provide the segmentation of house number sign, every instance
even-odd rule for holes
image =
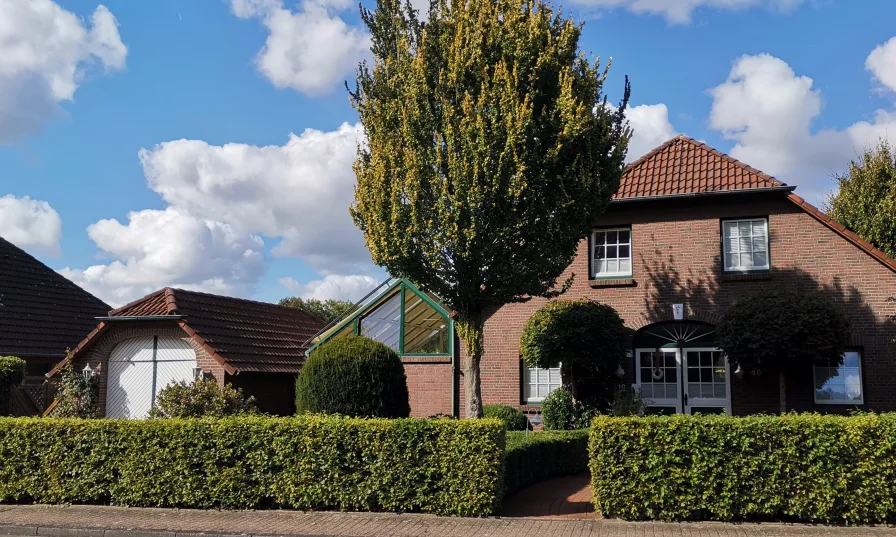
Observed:
[[[683,320],[683,316],[684,312],[683,304],[672,304],[673,314],[673,320]]]

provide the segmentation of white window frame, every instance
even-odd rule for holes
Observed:
[[[524,375],[523,398],[527,404],[535,404],[543,402],[546,397],[528,397],[533,393],[538,394],[538,386],[543,385],[547,385],[549,394],[556,389],[562,386],[561,367],[562,364],[555,368],[545,368],[529,367],[524,365]],[[548,383],[538,383],[538,371],[548,371]],[[550,377],[555,371],[560,383],[554,383],[550,382]],[[533,377],[535,380],[534,384],[532,381]],[[555,387],[551,388],[552,384]]]
[[[849,349],[844,354],[844,361],[846,357],[845,354],[852,353],[856,353],[858,360],[858,369],[860,396],[860,400],[834,400],[828,399],[818,400],[818,389],[814,387],[816,383],[816,368],[815,364],[812,365],[813,381],[813,393],[814,403],[818,405],[864,405],[864,383],[862,362],[863,360],[863,351],[855,349]]]
[[[770,251],[769,228],[768,218],[763,217],[761,218],[729,219],[722,220],[722,244],[723,264],[725,272],[746,272],[770,270]],[[752,246],[752,240],[754,236],[752,233],[753,222],[762,222],[764,226],[764,230],[766,262],[764,266],[753,266],[749,267],[737,266],[729,266],[729,238],[727,235],[727,229],[732,225],[737,229],[739,223],[749,222],[751,227],[751,247],[750,251],[751,257],[755,252]],[[740,263],[740,256],[743,252],[738,251],[738,263]],[[738,235],[738,241],[741,236]]]
[[[593,231],[590,244],[591,268],[591,277],[596,279],[611,278],[628,278],[632,277],[633,271],[633,240],[631,227],[617,227],[611,228],[597,229]],[[599,234],[605,236],[606,233],[613,232],[622,232],[620,231],[628,232],[628,243],[619,243],[617,234],[617,242],[613,244],[617,247],[617,256],[612,258],[606,258],[604,259],[620,261],[625,260],[629,260],[629,268],[627,271],[605,272],[598,272],[599,264],[599,258],[594,254],[597,247],[597,237]],[[628,257],[619,257],[618,252],[618,246],[628,246],[629,252]],[[605,239],[600,245],[606,244]]]

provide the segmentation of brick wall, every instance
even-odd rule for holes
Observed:
[[[93,344],[87,351],[79,354],[76,360],[76,367],[81,370],[88,362],[91,367],[100,371],[99,382],[99,397],[101,404],[101,408],[104,412],[107,389],[107,377],[109,356],[118,344],[132,338],[154,336],[180,338],[191,346],[196,353],[197,365],[201,367],[207,378],[214,378],[222,388],[225,376],[223,367],[190,338],[174,321],[165,321],[161,322],[139,322],[113,323]]]
[[[564,281],[570,273],[575,273],[575,282],[564,298],[589,298],[614,306],[632,330],[672,317],[671,304],[685,304],[686,318],[714,322],[731,304],[764,288],[813,289],[820,288],[840,305],[852,320],[853,344],[863,348],[863,372],[866,405],[873,410],[896,410],[896,328],[885,318],[896,311],[896,304],[885,300],[896,295],[896,274],[781,196],[740,196],[728,198],[617,204],[598,220],[597,226],[632,226],[633,280],[608,286],[589,280],[588,241],[582,241],[577,258],[559,281]],[[547,301],[536,298],[526,303],[507,305],[489,314],[484,333],[485,343],[481,371],[484,402],[520,405],[519,341],[525,321]],[[721,274],[721,219],[763,216],[769,218],[771,273],[758,279],[732,279]],[[732,380],[733,413],[775,412],[778,408],[778,379],[774,374]],[[804,377],[788,379],[788,405],[799,410],[813,410],[811,370]],[[836,410],[819,406],[820,411]],[[465,397],[461,392],[461,411]]]
[[[432,358],[404,357],[402,360],[408,385],[411,413],[412,417],[426,417],[438,414],[450,415],[452,411],[451,391],[452,369],[450,358]]]

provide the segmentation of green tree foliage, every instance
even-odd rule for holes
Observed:
[[[402,363],[395,351],[379,342],[361,336],[346,336],[332,339],[316,348],[308,358],[297,380],[296,397],[297,413],[328,413],[356,417],[373,417],[396,418],[408,417],[410,413],[408,387]]]
[[[871,243],[891,257],[896,257],[896,151],[885,141],[881,141],[877,147],[866,151],[859,160],[850,162],[847,173],[837,177],[838,190],[828,198],[826,209],[830,216]]]
[[[289,307],[297,308],[307,312],[324,321],[329,322],[340,318],[353,310],[355,306],[352,302],[332,299],[325,300],[311,299],[304,299],[300,297],[286,297],[279,300],[279,305]]]
[[[842,356],[850,340],[850,327],[848,318],[828,298],[817,292],[777,291],[766,291],[740,301],[730,308],[716,327],[717,344],[725,353],[731,365],[740,366],[745,370],[770,370],[779,373],[781,413],[786,412],[786,377],[789,372],[795,371],[804,374],[815,361],[842,364]]]
[[[69,352],[65,365],[59,370],[58,392],[56,398],[57,402],[52,412],[52,417],[69,418],[99,418],[103,417],[99,407],[99,390],[98,375],[91,378],[85,378],[81,371],[76,370]]]
[[[618,383],[616,372],[626,359],[626,330],[623,321],[613,307],[588,300],[558,300],[550,302],[531,316],[524,327],[520,343],[520,355],[531,367],[550,368],[562,363],[561,372],[564,384],[568,386],[576,400],[586,401],[589,406],[606,409],[612,400]]]
[[[552,391],[543,401],[542,406],[543,426],[545,430],[557,431],[582,429],[587,428],[594,416],[598,415],[598,410],[580,401],[575,400],[570,390],[564,385]]]
[[[483,417],[498,419],[505,423],[507,431],[526,431],[529,427],[529,422],[525,414],[521,411],[508,405],[490,405],[484,405]]]
[[[10,415],[11,409],[11,395],[12,389],[20,384],[24,379],[26,367],[26,362],[18,357],[8,356],[0,356],[0,416],[6,416]]]
[[[205,379],[192,382],[181,382],[168,385],[160,391],[156,399],[155,405],[150,411],[150,418],[181,418],[220,417],[235,415],[256,413],[255,401],[254,397],[245,398],[241,389],[236,389],[228,384],[222,389],[214,379]]]
[[[618,188],[630,133],[624,118],[629,92],[628,82],[619,107],[608,106],[602,92],[607,73],[578,50],[581,27],[540,0],[433,1],[425,24],[404,0],[379,0],[375,11],[361,10],[372,37],[373,66],[361,63],[351,98],[367,134],[354,166],[358,182],[351,211],[375,262],[396,277],[406,277],[440,297],[457,315],[457,331],[466,351],[463,365],[467,416],[482,416],[479,369],[485,311],[506,303],[556,293],[557,279],[571,263],[579,245]]]

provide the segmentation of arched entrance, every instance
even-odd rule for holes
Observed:
[[[197,361],[194,349],[186,342],[177,337],[150,336],[134,338],[124,341],[114,348],[109,357],[107,383],[106,418],[130,418],[141,419],[147,417],[160,391],[171,383],[193,381],[196,376]]]
[[[695,321],[672,321],[652,324],[642,328],[636,334],[634,340],[635,384],[640,388],[642,397],[647,400],[651,412],[668,414],[677,413],[731,413],[730,367],[721,350],[717,349],[714,344],[715,337],[713,324]]]

